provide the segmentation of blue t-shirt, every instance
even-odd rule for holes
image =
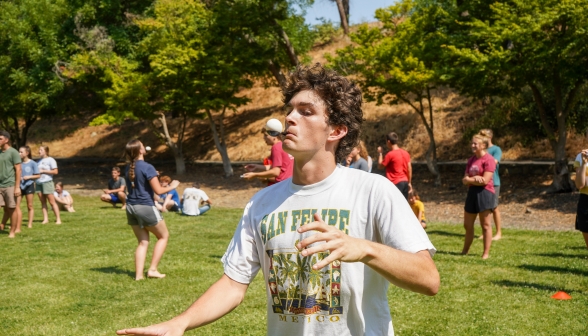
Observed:
[[[154,192],[150,185],[149,181],[153,178],[157,176],[157,172],[153,166],[142,160],[137,160],[135,163],[135,178],[132,182],[129,176],[130,166],[127,166],[125,174],[126,183],[128,191],[127,203],[131,205],[145,205],[154,206]]]
[[[25,163],[24,160],[21,164],[22,171],[21,173],[21,177],[20,188],[23,189],[31,185],[36,181],[32,179],[25,180],[21,178],[26,176],[37,175],[39,174],[39,170],[38,165],[35,161],[31,160]]]
[[[502,151],[500,147],[496,145],[492,145],[494,146],[489,147],[487,151],[498,163],[496,164],[496,168],[494,172],[493,179],[493,185],[498,186],[500,186],[499,169],[499,162],[501,161]]]
[[[169,193],[170,194],[172,195],[172,199],[179,207],[180,203],[180,200],[179,195],[175,189],[172,189],[170,192],[159,195],[163,202]]]

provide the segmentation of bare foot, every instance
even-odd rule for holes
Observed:
[[[9,233],[8,238],[15,238],[16,235],[13,233]]]
[[[26,227],[30,228],[33,228],[32,224],[30,224]]]
[[[149,270],[147,273],[147,277],[152,278],[163,278],[167,275],[163,274],[162,274],[157,271],[155,271]]]
[[[18,229],[14,232],[17,233],[21,233],[21,231],[22,230]]]
[[[135,280],[136,281],[144,280],[145,279],[142,275],[141,277],[136,277]]]
[[[126,205],[123,205],[121,208],[121,210],[126,210]]]
[[[74,208],[73,207],[69,207],[68,209],[67,207],[67,211],[72,213],[75,212]]]
[[[60,221],[56,221],[56,223],[54,224],[59,225],[63,223]]]
[[[48,222],[48,220],[42,220],[44,221],[40,224],[47,224]]]
[[[482,258],[484,260],[489,258],[489,254],[484,255],[483,253]]]
[[[483,235],[482,235],[477,238],[479,239],[483,239]]]
[[[501,235],[499,234],[495,235],[492,239],[494,241],[500,240],[501,239]]]

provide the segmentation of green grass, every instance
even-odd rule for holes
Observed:
[[[169,274],[166,279],[135,282],[133,256],[136,240],[126,222],[124,212],[90,198],[76,197],[76,213],[62,213],[63,226],[43,225],[36,221],[33,229],[23,228],[23,232],[14,240],[6,238],[6,232],[0,233],[0,335],[92,335],[113,334],[116,329],[151,324],[168,319],[181,312],[223,274],[221,258],[241,215],[241,210],[214,208],[204,216],[192,218],[171,214],[165,215],[171,235],[167,251],[160,265],[160,271]],[[470,256],[459,256],[463,240],[462,226],[432,223],[428,230],[431,239],[439,251],[434,258],[441,275],[442,285],[438,296],[428,297],[391,287],[388,295],[396,333],[402,335],[585,335],[588,304],[588,253],[578,232],[559,232],[516,230],[505,230],[505,238],[493,244],[490,260],[480,260],[481,241],[475,241]],[[210,335],[264,335],[266,327],[265,291],[260,274],[251,286],[243,304],[228,316],[210,325],[187,334]],[[549,297],[558,290],[566,290],[574,299],[567,301],[554,300]]]

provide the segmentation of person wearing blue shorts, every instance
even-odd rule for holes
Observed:
[[[127,143],[125,151],[130,163],[126,170],[125,177],[129,192],[127,198],[126,214],[128,223],[132,228],[138,242],[135,255],[136,280],[142,280],[144,276],[143,271],[149,243],[149,233],[153,233],[157,239],[153,252],[151,264],[146,277],[155,278],[162,278],[166,276],[158,271],[157,267],[167,246],[169,234],[166,224],[154,203],[154,194],[164,194],[178,187],[179,181],[175,180],[171,182],[169,186],[164,188],[160,184],[157,172],[153,166],[144,161],[145,148],[141,142],[135,139]]]
[[[113,167],[111,172],[112,176],[108,183],[108,189],[103,190],[104,194],[101,195],[101,201],[111,203],[115,208],[117,203],[121,203],[122,205],[121,209],[126,209],[126,182],[124,178],[120,177],[120,167]]]
[[[176,212],[180,212],[180,199],[178,194],[176,190],[172,188],[172,190],[166,193],[159,195],[155,195],[155,205],[158,210],[162,212],[169,212],[167,211]],[[160,183],[163,188],[168,187],[172,180],[169,176],[162,176],[160,179]]]

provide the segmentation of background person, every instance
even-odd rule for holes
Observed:
[[[382,147],[378,147],[378,168],[386,170],[386,177],[399,189],[406,199],[408,199],[408,194],[412,189],[412,168],[410,154],[405,150],[398,146],[399,138],[397,134],[391,131],[386,137],[386,145],[389,150],[384,157]]]
[[[177,190],[173,189],[168,192],[158,195],[154,195],[155,205],[158,210],[162,212],[169,212],[167,211],[178,212],[180,209],[180,200]],[[160,179],[160,183],[162,188],[167,188],[172,181],[169,176],[162,176]]]
[[[347,167],[361,170],[369,172],[369,167],[367,159],[367,153],[364,146],[362,149],[361,145],[357,145],[359,146],[354,147],[351,152],[347,157],[345,161],[342,165]]]
[[[101,195],[101,201],[111,203],[115,208],[117,203],[121,203],[122,205],[121,209],[126,209],[126,183],[125,179],[121,177],[120,168],[116,166],[111,169],[111,178],[108,183],[108,189],[103,190],[104,195]]]
[[[474,224],[477,216],[479,215],[483,233],[484,251],[483,249],[482,259],[488,259],[492,240],[492,229],[490,220],[492,211],[495,204],[494,186],[492,177],[496,168],[496,164],[493,157],[487,153],[489,142],[488,138],[478,134],[472,137],[471,149],[474,154],[467,162],[465,175],[462,181],[464,185],[468,186],[468,191],[464,209],[464,227],[466,231],[464,245],[462,252],[465,256],[468,253],[474,237]]]
[[[73,199],[68,191],[64,190],[63,187],[63,183],[58,181],[55,185],[55,189],[54,196],[55,200],[60,208],[60,210],[65,210],[69,212],[75,212],[74,208],[73,207]]]
[[[268,160],[271,162],[271,168],[265,165],[255,164],[249,164],[244,167],[248,172],[242,175],[243,178],[248,179],[257,178],[268,182],[268,186],[280,182],[289,178],[292,176],[293,162],[293,157],[284,151],[282,147],[281,134],[282,129],[276,129],[276,125],[271,122],[276,119],[271,119],[267,122],[263,132],[264,140],[267,145],[271,146],[271,153]]]
[[[4,131],[0,131],[0,207],[4,207],[4,212],[0,229],[4,230],[5,223],[10,219],[11,223],[11,227],[8,237],[13,239],[16,235],[16,230],[18,226],[18,218],[20,210],[17,205],[21,196],[20,182],[21,178],[21,160],[18,151],[10,146],[10,133]]]
[[[200,185],[195,182],[190,188],[186,188],[183,193],[182,200],[182,214],[186,215],[195,216],[201,215],[210,210],[212,204],[211,200],[208,196],[204,191],[200,189]]]
[[[494,222],[496,227],[496,233],[493,238],[493,240],[497,240],[501,239],[502,235],[501,226],[501,214],[499,208],[499,202],[500,186],[501,184],[499,174],[499,164],[501,160],[502,155],[502,151],[500,147],[492,143],[493,133],[492,129],[482,129],[479,134],[488,138],[489,146],[487,152],[493,157],[496,164],[496,168],[494,172],[493,179],[494,188],[495,192],[495,200],[494,209],[492,213]],[[483,236],[478,237],[483,239]]]
[[[49,146],[39,146],[39,154],[41,158],[38,162],[38,166],[40,174],[39,178],[36,182],[36,190],[39,196],[41,203],[43,216],[43,220],[41,224],[45,224],[49,223],[48,216],[47,200],[49,202],[56,217],[56,224],[61,224],[59,208],[54,198],[53,194],[55,190],[53,179],[53,176],[58,174],[58,169],[56,161],[51,157],[49,157]]]
[[[585,241],[587,247],[588,249],[588,171],[588,149],[584,149],[575,157],[574,166],[576,169],[575,185],[579,190],[580,194],[577,206],[577,210],[575,228],[581,232]],[[586,132],[586,139],[588,139],[588,129]]]
[[[416,190],[413,189],[409,194],[409,196],[408,201],[415,215],[421,224],[424,230],[428,226],[426,225],[425,208],[424,204],[420,199],[420,198]]]
[[[40,177],[39,169],[37,163],[32,159],[30,146],[23,146],[18,150],[22,161],[21,165],[22,169],[22,173],[20,185],[22,194],[26,199],[28,212],[28,228],[32,228],[32,225],[34,217],[34,208],[33,203],[35,191],[35,180]],[[22,211],[19,220],[20,224],[22,221]],[[20,209],[20,204],[16,206]]]
[[[164,188],[160,184],[157,172],[153,166],[144,161],[145,148],[139,140],[134,139],[127,143],[125,150],[126,155],[131,162],[127,169],[125,177],[129,191],[126,210],[127,222],[131,227],[138,241],[138,245],[135,252],[135,258],[136,280],[141,280],[145,277],[143,273],[149,242],[149,233],[153,233],[157,239],[153,252],[151,264],[146,276],[153,278],[163,278],[166,274],[161,274],[157,268],[167,246],[169,234],[166,224],[154,203],[154,193],[163,194],[175,189],[180,183],[176,180],[172,181],[170,185]]]

